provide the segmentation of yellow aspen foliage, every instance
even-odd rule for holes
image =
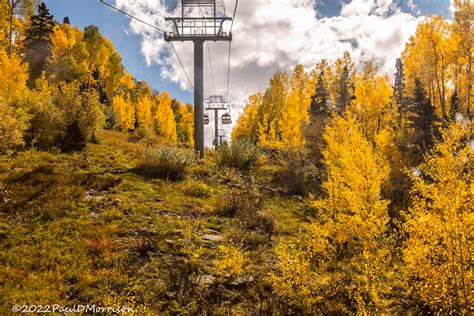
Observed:
[[[21,97],[25,94],[26,89],[26,82],[28,78],[27,69],[27,65],[22,63],[19,57],[14,54],[10,57],[8,55],[4,50],[0,49],[0,100],[8,104],[9,103]]]
[[[355,86],[354,93],[355,99],[347,111],[356,116],[359,123],[360,122],[361,130],[366,138],[372,143],[379,154],[387,159],[392,170],[391,181],[387,183],[384,187],[390,194],[396,194],[396,181],[400,181],[403,176],[403,164],[398,146],[399,133],[399,113],[396,108],[396,105],[393,99],[393,91],[388,76],[378,75],[378,69],[374,66],[372,62],[367,62],[360,74],[355,75],[354,82]]]
[[[139,99],[136,103],[136,120],[138,124],[139,127],[151,128],[153,127],[152,108],[152,102],[148,96],[143,96],[143,97]]]
[[[22,104],[21,99],[25,99],[29,92],[26,86],[26,82],[28,77],[26,64],[22,64],[20,58],[14,53],[10,58],[5,51],[0,48],[0,138],[0,153],[8,149],[23,145],[23,134],[27,127],[29,118]]]
[[[64,55],[70,49],[76,45],[77,40],[76,35],[73,28],[68,24],[64,24],[60,25],[55,25],[54,32],[51,39],[53,44],[53,51],[57,54]]]
[[[309,111],[311,100],[312,90],[313,90],[309,76],[304,70],[303,65],[297,65],[290,78],[288,73],[277,71],[270,80],[269,86],[263,95],[257,94],[250,97],[243,115],[238,123],[233,137],[235,139],[239,137],[248,137],[251,139],[256,139],[262,146],[280,149],[292,147],[299,147],[303,145],[302,129],[309,120]]]
[[[355,100],[353,101],[352,112],[355,112],[366,136],[372,140],[376,138],[374,137],[384,129],[396,125],[396,117],[397,113],[392,99],[393,91],[388,77],[378,75],[376,67],[370,62],[365,65],[363,70],[360,74],[356,75],[354,80],[355,84]]]
[[[388,218],[387,209],[388,201],[381,199],[381,189],[389,174],[388,164],[375,150],[373,144],[363,136],[360,124],[353,116],[342,117],[336,116],[326,129],[324,135],[327,146],[323,152],[328,179],[322,184],[327,197],[315,202],[315,206],[318,210],[318,217],[292,246],[284,242],[277,248],[278,263],[276,272],[270,274],[271,283],[280,299],[289,300],[308,313],[336,312],[349,313],[382,313],[387,310],[390,304],[389,295],[391,291],[391,258],[386,235]]]
[[[269,86],[264,94],[262,104],[258,112],[259,121],[258,129],[259,143],[264,146],[277,148],[281,148],[283,145],[281,141],[281,126],[280,126],[283,114],[287,101],[289,90],[289,76],[287,72],[277,71],[270,80]]]
[[[411,37],[406,46],[403,56],[407,86],[407,90],[413,95],[415,90],[415,79],[419,78],[428,91],[431,102],[435,106],[438,116],[444,120],[448,118],[449,109],[447,107],[448,90],[447,85],[449,78],[448,73],[448,69],[454,60],[454,54],[457,49],[451,37],[451,27],[450,23],[439,16],[429,16],[426,20],[418,25],[415,35]]]
[[[257,94],[250,95],[243,112],[239,117],[235,126],[232,132],[232,140],[244,139],[248,139],[252,141],[256,141],[258,136],[258,116],[257,118],[259,108],[262,106],[263,97],[263,93],[255,93]]]
[[[276,273],[270,273],[268,279],[278,297],[291,306],[294,306],[306,312],[322,310],[316,306],[323,303],[325,299],[320,291],[324,288],[323,284],[327,284],[327,278],[318,276],[318,285],[313,283],[312,279],[315,275],[311,268],[311,259],[309,253],[305,251],[305,247],[300,248],[295,246],[294,244],[282,242],[276,245],[275,254],[277,258],[276,267]]]
[[[16,108],[9,105],[0,100],[0,153],[2,153],[9,149],[15,148],[24,144],[23,133],[27,129],[28,125],[28,120],[29,118],[27,114],[24,110],[20,108]]]
[[[258,141],[261,146],[266,147],[271,147],[277,149],[283,149],[283,144],[280,139],[278,129],[278,120],[269,120],[267,115],[263,113],[263,122],[258,124]]]
[[[130,96],[127,94],[123,94],[114,96],[113,103],[113,107],[117,117],[118,123],[119,128],[124,131],[133,129],[135,124],[135,110],[130,100]]]
[[[378,236],[384,231],[387,218],[386,208],[388,201],[382,200],[380,195],[382,185],[388,178],[390,170],[386,160],[378,153],[362,133],[362,126],[354,117],[350,116],[344,118],[336,117],[325,130],[324,136],[327,146],[323,151],[324,163],[328,177],[327,181],[323,183],[324,190],[328,193],[329,198],[318,202],[317,206],[323,209],[326,214],[340,222],[348,225],[348,230],[341,225],[341,231],[334,231],[336,240],[343,242],[359,234],[369,239]],[[358,222],[362,220],[364,223]]]
[[[13,53],[19,54],[23,48],[26,28],[28,23],[27,21],[31,14],[27,10],[28,5],[25,0],[20,1],[16,0],[15,1],[9,0],[0,0],[0,49],[10,50],[10,26],[12,26],[13,36]],[[11,5],[13,1],[14,11],[12,25],[10,25],[11,13]]]
[[[472,156],[474,152],[469,128],[458,123],[453,123],[442,131],[442,138],[435,146],[412,176],[414,184],[412,190],[413,203],[406,216],[407,220],[403,228],[408,237],[403,252],[406,265],[406,283],[412,295],[435,313],[444,314],[469,314],[469,309],[472,305],[473,278],[472,269],[472,235],[474,222],[472,192],[473,192],[472,177],[473,163]]]
[[[86,49],[83,40],[83,34],[81,30],[76,27],[72,28],[69,24],[56,25],[51,39],[52,41],[52,49],[51,68],[52,70],[51,79],[57,82],[64,81],[70,82],[74,80],[85,82],[87,78],[88,68],[88,64],[86,58]]]
[[[6,1],[0,1],[0,49],[5,49],[5,50],[9,49],[9,16],[9,7]]]
[[[182,115],[181,121],[179,122],[182,135],[182,137],[181,141],[186,142],[192,144],[194,144],[194,109],[192,105],[191,104],[187,104],[185,105],[181,104],[180,107],[181,117]]]
[[[280,125],[281,125],[281,140],[285,148],[293,148],[302,146],[304,144],[302,132],[303,127],[309,120],[309,112],[311,100],[311,96],[314,89],[310,82],[309,76],[304,70],[303,65],[297,65],[290,79],[290,89],[288,97],[285,104]]]
[[[105,294],[102,299],[103,306],[113,307],[119,310],[125,306],[131,310],[122,312],[120,313],[125,316],[141,314],[142,315],[147,315],[152,314],[151,308],[140,300],[136,293],[142,291],[143,285],[137,285],[137,284],[128,287],[120,294],[108,288],[104,289]]]
[[[99,62],[95,70],[99,72],[99,85],[101,85],[106,93],[109,97],[113,95],[114,91],[120,87],[121,81],[124,74],[124,68],[122,64],[122,59],[119,53],[117,53],[113,44],[108,38],[102,36],[102,45],[100,46],[98,54]]]
[[[121,78],[120,83],[121,88],[124,89],[132,90],[134,87],[135,86],[132,75],[128,74],[124,74]]]
[[[460,103],[457,110],[472,116],[472,110],[473,96],[472,96],[474,73],[473,61],[474,51],[474,27],[473,23],[474,17],[474,2],[467,0],[453,0],[454,10],[455,8],[452,34],[454,41],[453,45],[457,48],[455,51],[455,64],[451,72],[451,76],[455,84],[455,91],[458,95]]]
[[[157,96],[157,103],[155,117],[155,130],[157,133],[159,135],[174,142],[177,140],[176,124],[175,119],[174,113],[171,107],[171,98],[167,92],[163,92]]]
[[[219,245],[218,248],[219,253],[218,258],[214,261],[214,265],[215,271],[218,276],[225,277],[233,277],[233,278],[241,276],[245,271],[245,264],[246,254],[243,247],[240,243],[233,243],[226,245]]]

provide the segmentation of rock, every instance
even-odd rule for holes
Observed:
[[[300,201],[303,201],[303,197],[299,195],[293,195],[292,198]]]
[[[237,278],[232,282],[229,284],[232,285],[237,286],[242,285],[254,281],[254,278],[252,276],[244,277],[242,276]]]
[[[216,230],[212,229],[205,229],[205,233],[209,234],[218,235],[220,234],[220,232]]]
[[[85,191],[85,198],[86,200],[90,200],[94,199],[96,194],[97,194],[97,191],[93,189],[89,189]]]
[[[200,285],[208,285],[213,284],[216,279],[213,275],[203,275],[198,277],[197,282]]]
[[[174,244],[174,241],[169,239],[165,239],[164,241],[168,244]]]
[[[143,227],[138,230],[139,235],[144,236],[150,237],[155,236],[156,236],[158,232],[157,231],[155,228],[147,227]]]
[[[180,229],[175,229],[177,230],[173,230],[172,233],[173,234],[178,235],[182,233],[182,230]]]
[[[113,206],[120,207],[121,203],[121,200],[117,198],[113,200],[112,203]]]
[[[170,298],[174,298],[176,295],[176,293],[169,291],[168,290],[165,294],[166,296]]]
[[[125,170],[118,168],[116,169],[112,169],[110,172],[110,173],[115,174],[122,174],[126,172]]]
[[[220,236],[211,234],[206,234],[202,236],[203,241],[206,242],[218,242],[223,240],[224,238]]]

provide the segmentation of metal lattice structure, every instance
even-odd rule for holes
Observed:
[[[182,0],[181,9],[181,16],[177,17],[168,17],[164,20],[172,23],[172,31],[165,32],[165,41],[192,41],[196,39],[201,39],[205,41],[231,41],[232,39],[231,34],[225,32],[223,26],[226,21],[232,21],[231,17],[223,16],[215,0]],[[199,14],[192,14],[197,11]]]

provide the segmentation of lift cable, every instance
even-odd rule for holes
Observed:
[[[112,8],[121,13],[144,24],[149,26],[163,33],[165,33],[165,31],[160,28],[145,21],[130,14],[126,12],[111,4],[104,1],[105,0],[100,0],[100,2],[111,8]]]
[[[217,92],[215,83],[214,74],[212,66],[212,62],[210,48],[209,42],[206,42],[208,52],[209,64],[212,80],[213,87],[214,91],[214,94],[217,95]],[[201,7],[199,7],[199,10],[201,14],[202,18],[205,18],[204,14]],[[198,4],[199,2],[199,0],[198,0]]]
[[[215,82],[213,69],[212,64],[211,54],[210,50],[210,46],[208,42],[206,42],[208,51],[209,63],[211,74],[214,91],[214,94],[217,95],[217,92]]]
[[[232,30],[236,14],[238,5],[238,0],[236,0],[235,6],[234,8],[233,17],[231,23],[230,34],[232,31]]]
[[[215,81],[214,76],[214,72],[213,72],[211,56],[210,47],[208,42],[206,42],[208,52],[209,64],[212,80],[212,82],[215,96],[217,94],[216,89]],[[205,18],[204,14],[201,7],[199,7],[199,10],[201,14],[202,18]],[[198,4],[199,2],[199,0],[198,0]]]
[[[100,0],[100,2],[121,13],[144,24],[157,30],[163,33],[167,33],[165,31],[158,27],[149,23],[130,14],[126,12],[111,4],[104,1],[105,0]],[[175,47],[174,46],[172,42],[169,42],[179,62],[192,89],[194,89],[194,87],[188,75],[180,58]]]
[[[229,96],[230,78],[230,68],[231,50],[231,41],[229,41],[228,58],[227,80],[227,92],[226,94],[227,102],[229,102]],[[230,29],[229,34],[233,33],[232,32],[233,26],[235,19],[236,14],[238,5],[238,0],[236,0]],[[229,110],[230,112],[230,107]]]
[[[229,101],[229,95],[230,77],[230,67],[231,49],[231,42],[229,42],[228,51],[228,61],[227,78],[227,86],[226,99],[228,103]]]
[[[171,46],[172,47],[174,52],[177,57],[179,62],[188,81],[188,82],[193,90],[194,90],[194,87],[188,75],[180,58],[175,47],[171,41],[169,42]]]

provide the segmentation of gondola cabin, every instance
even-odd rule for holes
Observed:
[[[232,119],[230,114],[228,113],[224,113],[222,116],[221,121],[222,119],[222,124],[227,125],[232,124]]]

